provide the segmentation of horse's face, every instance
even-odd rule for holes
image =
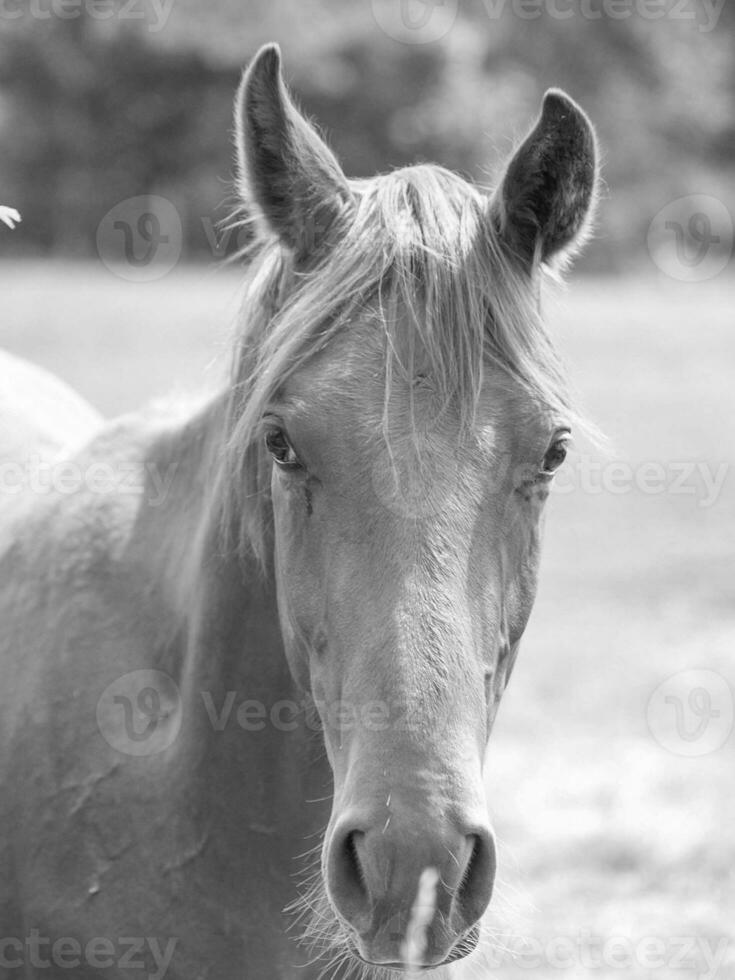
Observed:
[[[387,348],[375,305],[343,329],[274,391],[262,418],[263,439],[273,460],[271,487],[279,609],[286,652],[295,677],[312,696],[321,717],[326,748],[334,775],[334,804],[323,852],[325,890],[352,949],[368,963],[398,966],[420,875],[428,867],[438,872],[434,910],[425,938],[421,965],[435,965],[462,955],[474,946],[475,926],[491,898],[496,856],[487,817],[482,774],[484,752],[497,705],[506,684],[534,599],[543,504],[569,435],[567,419],[544,407],[502,369],[486,365],[474,412],[469,421],[440,396],[422,350],[392,352],[413,370],[393,376],[386,398]],[[294,250],[299,251],[299,207],[285,208],[283,187],[268,193],[268,180],[280,176],[274,161],[274,139],[307,138],[280,85],[273,51],[261,55],[243,84],[242,109],[246,123],[243,166],[265,218]],[[308,179],[338,182],[324,196],[324,206],[342,207],[348,193],[320,143],[309,149]],[[396,336],[414,337],[407,308]],[[258,150],[269,138],[268,155],[260,172]],[[513,161],[507,187],[518,181],[519,162]],[[548,239],[573,237],[553,226]],[[528,254],[543,254],[544,243],[536,242]],[[283,159],[298,157],[293,145]]]
[[[265,417],[266,441],[274,458],[272,485],[278,591],[283,633],[292,668],[317,702],[335,780],[335,801],[326,854],[327,885],[336,907],[358,931],[360,953],[376,961],[394,960],[421,870],[429,865],[440,872],[442,885],[437,898],[442,925],[434,930],[431,958],[441,960],[482,913],[490,897],[495,861],[482,784],[483,755],[491,724],[531,609],[535,591],[541,515],[553,471],[564,456],[565,422],[535,409],[526,393],[489,371],[474,423],[462,433],[459,418],[435,418],[437,396],[422,376],[394,389],[388,416],[390,444],[383,439],[384,349],[379,331],[370,323],[367,329],[352,328],[289,380]]]

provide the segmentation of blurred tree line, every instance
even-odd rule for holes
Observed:
[[[488,0],[461,0],[457,20],[442,38],[427,44],[402,44],[379,27],[368,0],[215,0],[206,6],[198,0],[105,0],[111,16],[99,17],[85,0],[70,8],[77,16],[58,16],[60,0],[17,1],[0,12],[0,201],[23,212],[22,237],[12,236],[13,251],[93,255],[99,221],[118,202],[144,193],[158,194],[172,201],[182,218],[188,256],[222,255],[236,246],[219,225],[232,207],[232,100],[241,69],[263,40],[281,42],[287,75],[303,107],[327,133],[350,176],[362,176],[420,160],[432,160],[490,184],[510,151],[532,122],[545,87],[560,85],[581,102],[597,125],[603,150],[606,185],[595,247],[586,261],[599,270],[633,267],[641,261],[648,223],[659,208],[677,197],[699,192],[718,196],[735,215],[735,4],[725,5],[716,28],[704,31],[702,19],[674,18],[675,0],[663,0],[671,15],[658,20],[586,16],[522,18],[509,2],[499,17]],[[586,10],[595,11],[605,0],[588,0]]]

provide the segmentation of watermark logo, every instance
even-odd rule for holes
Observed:
[[[27,456],[0,463],[0,498],[28,493],[43,495],[73,495],[83,493],[96,496],[129,495],[140,497],[146,506],[157,507],[165,503],[172,489],[179,466],[177,462],[170,463],[165,469],[150,460],[142,466],[132,463],[104,462],[98,459],[84,464],[73,460],[48,460],[38,453],[32,453]],[[22,448],[11,443],[11,451]]]
[[[302,728],[314,732],[329,732],[339,737],[350,732],[414,732],[424,730],[427,716],[426,705],[419,700],[409,703],[399,700],[390,701],[373,699],[358,702],[341,699],[330,700],[303,698],[299,701],[284,698],[268,704],[260,700],[241,697],[240,691],[230,690],[222,697],[217,697],[210,691],[200,691],[202,702],[211,729],[217,733],[234,726],[244,731],[255,733],[271,729],[283,732],[295,732]],[[434,703],[431,711],[433,731],[441,731],[448,723],[452,709],[450,704],[445,705],[442,713]]]
[[[732,216],[726,206],[719,199],[705,195],[691,195],[672,202],[657,213],[650,225],[647,237],[647,248],[654,262],[662,272],[674,279],[685,282],[699,282],[711,279],[720,274],[729,264],[733,251],[734,229]]]
[[[475,972],[481,965],[488,976],[494,976],[498,971],[510,966],[514,975],[519,971],[537,972],[541,969],[543,976],[558,975],[591,976],[595,974],[607,976],[685,976],[702,980],[716,980],[725,976],[723,969],[731,959],[730,939],[726,936],[673,935],[669,936],[649,935],[598,934],[583,928],[575,935],[559,935],[543,938],[526,935],[506,934],[495,935],[492,943],[483,944],[474,964]],[[465,973],[460,968],[460,975],[464,979]]]
[[[98,700],[96,714],[99,730],[110,746],[124,754],[134,756],[149,756],[164,751],[175,741],[181,726],[181,700],[178,687],[169,675],[159,670],[141,669],[124,675],[108,685]]]
[[[489,21],[497,21],[507,15],[523,21],[548,20],[565,22],[575,18],[593,22],[602,20],[623,21],[634,19],[654,23],[665,19],[689,23],[700,32],[707,34],[715,30],[719,22],[726,0],[481,0]],[[423,44],[438,41],[448,34],[456,21],[459,5],[458,0],[371,0],[374,19],[378,25],[388,36],[405,44]]]
[[[732,732],[735,715],[735,707],[732,690],[724,677],[715,671],[692,669],[677,673],[660,684],[649,699],[646,715],[649,729],[658,743],[673,754],[689,757],[703,756],[717,751],[726,743]]]
[[[105,266],[117,276],[128,281],[143,282],[160,279],[173,269],[181,256],[183,241],[183,232],[181,219],[174,205],[163,197],[152,195],[142,195],[117,203],[103,218],[98,226],[96,240],[98,253]]]
[[[553,481],[538,482],[539,462],[520,463],[510,454],[500,454],[485,482],[488,493],[511,495],[515,489],[540,488],[554,495],[566,496],[575,493],[591,496],[607,495],[617,497],[634,494],[648,496],[689,497],[694,508],[705,509],[717,506],[732,483],[731,466],[725,461],[687,460],[647,460],[639,461],[599,459],[587,454],[577,454],[556,472]],[[460,472],[462,453],[448,444],[442,451],[436,451],[440,444],[435,442],[434,449],[423,458],[421,447],[414,457],[402,451],[391,453],[386,449],[376,455],[371,472],[373,490],[383,506],[406,519],[430,518],[445,511],[452,499],[463,494]]]
[[[482,0],[489,20],[498,20],[507,12],[520,20],[531,21],[546,18],[557,21],[567,21],[573,18],[580,18],[587,21],[598,21],[602,20],[621,21],[636,19],[646,22],[655,22],[665,19],[690,23],[702,33],[709,33],[717,28],[726,0]]]
[[[116,976],[123,976],[123,971],[132,970],[139,980],[163,980],[169,968],[178,942],[178,938],[169,938],[164,942],[156,937],[120,937],[96,936],[83,943],[75,936],[62,936],[54,939],[42,935],[38,929],[31,929],[26,937],[0,935],[0,968],[5,976],[18,976],[41,975],[35,971],[50,970],[53,976],[58,977],[61,970],[73,971],[68,976],[79,976],[79,969],[86,976],[114,969]]]
[[[64,21],[74,20],[83,18],[95,21],[107,21],[112,20],[142,22],[150,33],[158,33],[164,28],[172,11],[175,0],[118,0],[117,4],[109,0],[0,0],[0,21],[16,21],[24,18],[42,22],[54,19]]]
[[[697,508],[706,509],[717,505],[731,478],[730,465],[726,462],[683,460],[670,461],[648,460],[634,463],[623,459],[603,460],[580,454],[573,462],[568,463],[558,471],[551,487],[551,493],[564,495],[576,492],[592,496],[604,494],[615,496],[638,494],[646,496],[688,496]]]
[[[405,44],[427,44],[441,39],[450,31],[455,22],[458,12],[458,0],[371,0],[374,19],[380,28],[391,38]]]

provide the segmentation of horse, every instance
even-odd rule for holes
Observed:
[[[545,501],[575,425],[583,423],[540,313],[540,280],[569,261],[588,233],[598,182],[596,136],[584,112],[560,89],[547,92],[537,121],[511,157],[492,193],[436,165],[420,164],[368,179],[348,180],[324,140],[297,107],[284,82],[278,46],[262,48],[244,74],[236,101],[237,188],[254,237],[245,265],[243,301],[228,383],[204,403],[160,406],[104,423],[82,405],[62,419],[53,402],[70,398],[46,379],[27,380],[24,438],[4,450],[3,459],[26,467],[30,448],[58,467],[4,495],[0,525],[1,720],[0,976],[36,978],[143,976],[176,980],[399,976],[408,966],[440,976],[475,948],[494,885],[496,857],[483,780],[483,763],[492,724],[534,602]],[[406,935],[418,908],[424,931],[409,956]]]

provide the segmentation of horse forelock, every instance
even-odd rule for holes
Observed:
[[[265,558],[265,539],[270,517],[268,486],[270,467],[261,449],[260,422],[267,404],[292,374],[327,346],[336,333],[369,316],[385,340],[385,425],[395,383],[428,374],[443,403],[457,405],[463,428],[472,424],[488,363],[497,366],[541,404],[587,426],[572,404],[564,374],[539,312],[538,285],[509,255],[491,218],[487,196],[455,174],[433,165],[418,165],[370,179],[351,182],[356,205],[342,227],[333,231],[338,244],[315,258],[312,265],[299,269],[286,251],[272,238],[257,243],[252,251],[234,356],[227,438],[223,461],[230,500],[224,519],[228,527],[238,526],[238,543]]]

